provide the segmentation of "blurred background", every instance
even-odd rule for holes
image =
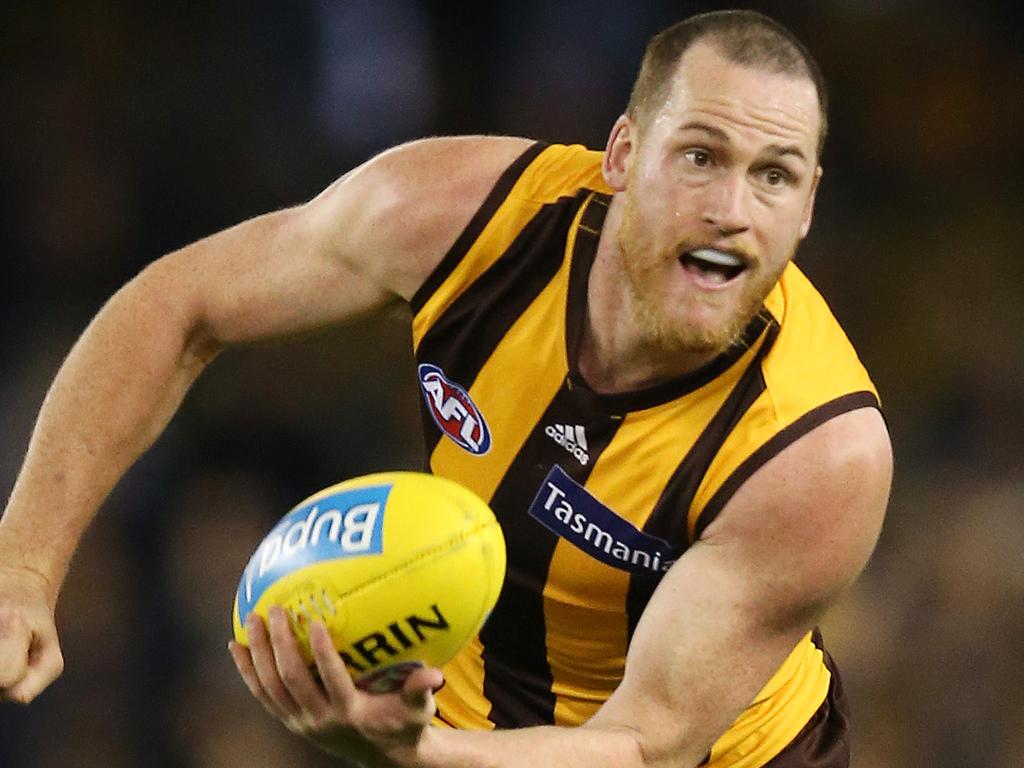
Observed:
[[[348,169],[397,142],[434,133],[509,133],[600,147],[626,99],[647,38],[684,15],[730,5],[704,2],[502,1],[474,4],[400,0],[309,0],[190,3],[62,2],[5,3],[0,15],[0,423],[0,486],[9,492],[47,385],[70,345],[108,296],[157,256],[254,214],[304,201]],[[832,124],[816,221],[798,260],[829,299],[879,385],[896,446],[897,474],[887,526],[870,568],[825,623],[826,638],[841,667],[854,709],[854,766],[1024,767],[1024,383],[1022,217],[1024,206],[1024,63],[1019,28],[994,5],[907,0],[746,3],[785,22],[811,47],[832,86]],[[244,690],[225,651],[233,593],[247,557],[270,524],[301,497],[340,479],[373,470],[420,466],[421,446],[406,315],[399,312],[294,345],[231,351],[198,383],[167,433],[115,492],[81,546],[57,611],[68,672],[31,708],[0,707],[0,767],[9,768],[336,766],[283,731]]]

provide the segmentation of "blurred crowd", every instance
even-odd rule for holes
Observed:
[[[833,305],[877,382],[895,443],[898,471],[887,525],[868,571],[824,623],[825,637],[842,670],[854,710],[853,761],[856,768],[1024,766],[1024,468],[1024,260],[1020,255],[1024,201],[1024,61],[1017,28],[995,3],[823,0],[813,3],[749,2],[794,28],[818,58],[831,86],[831,129],[815,223],[798,259]],[[498,2],[473,4],[404,0],[328,0],[139,4],[99,2],[7,4],[0,13],[0,236],[5,276],[0,282],[0,483],[9,492],[47,385],[68,348],[107,296],[157,256],[257,213],[301,202],[380,149],[410,138],[447,133],[511,133],[599,147],[624,103],[648,36],[679,17],[729,4],[705,2]],[[327,484],[372,470],[421,466],[422,450],[406,314],[399,311],[297,343],[231,351],[200,380],[166,434],[117,489],[82,544],[57,611],[68,671],[31,708],[0,707],[0,765],[4,768],[208,768],[337,765],[285,733],[244,690],[225,651],[236,579],[262,533],[293,503]]]

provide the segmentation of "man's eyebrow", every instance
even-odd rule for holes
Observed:
[[[787,155],[791,155],[805,162],[807,161],[805,154],[799,146],[795,145],[780,145],[774,144],[767,147],[766,151],[778,157]]]
[[[716,139],[726,142],[728,141],[728,136],[725,131],[717,127],[700,122],[692,121],[679,126],[679,131],[694,130],[705,132]]]
[[[695,130],[705,133],[717,140],[728,143],[730,138],[725,131],[718,127],[697,121],[692,121],[679,126],[679,131]],[[765,148],[767,152],[778,157],[789,155],[793,156],[807,163],[807,158],[804,152],[798,145],[792,144],[785,145],[773,144]]]

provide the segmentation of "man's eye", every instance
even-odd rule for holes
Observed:
[[[770,168],[765,171],[764,178],[766,182],[769,186],[780,186],[788,182],[790,177],[784,170],[776,168]]]
[[[692,149],[685,152],[685,157],[697,167],[704,167],[710,164],[711,160],[711,154],[705,150],[699,149]]]

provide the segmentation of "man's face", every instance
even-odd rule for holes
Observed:
[[[627,118],[620,118],[610,138],[605,174],[612,187],[623,196],[622,218],[617,237],[635,317],[648,341],[670,350],[709,352],[723,349],[741,333],[778,279],[810,225],[814,194],[820,174],[816,157],[821,118],[814,84],[809,78],[781,75],[730,63],[709,43],[697,43],[682,58],[664,104],[651,105],[642,128]]]

